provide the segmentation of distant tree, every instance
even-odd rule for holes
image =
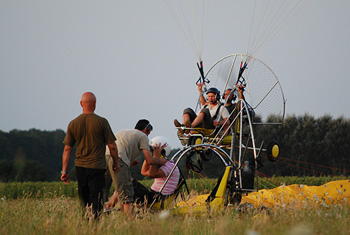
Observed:
[[[7,160],[0,160],[0,182],[8,182],[12,180],[13,180],[14,176],[13,175],[14,171],[13,166],[13,161]]]
[[[270,139],[274,137],[280,144],[280,157],[279,161],[272,163],[266,161],[266,166],[260,170],[269,175],[285,176],[290,175],[302,176],[309,175],[313,175],[317,176],[324,175],[330,175],[349,174],[349,171],[345,170],[350,168],[350,162],[348,157],[348,153],[350,149],[350,120],[343,117],[333,120],[331,116],[326,115],[316,119],[308,113],[303,116],[298,116],[292,115],[285,118],[283,125],[273,126],[264,126],[257,128],[256,136],[262,136],[266,139]]]
[[[62,142],[64,138],[65,134],[62,130],[50,131],[42,131],[35,129],[31,129],[27,131],[21,131],[16,129],[7,133],[0,131],[0,159],[12,161],[14,164],[13,172],[17,173],[13,175],[11,180],[19,180],[19,173],[18,168],[27,161],[34,161],[39,165],[44,166],[44,170],[46,176],[45,180],[51,181],[52,180],[56,180],[57,175],[61,170],[63,146],[64,147]],[[70,167],[73,167],[74,155],[71,159]],[[76,152],[74,147],[72,156]]]
[[[19,181],[23,182],[28,181],[47,181],[49,180],[47,176],[45,167],[41,164],[36,161],[26,161],[24,165],[24,167],[20,173]]]

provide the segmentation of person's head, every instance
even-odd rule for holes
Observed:
[[[163,136],[157,136],[153,138],[152,139],[150,142],[150,146],[153,147],[160,144],[161,147],[165,147],[164,148],[161,153],[162,156],[164,157],[168,157],[170,155],[171,149],[170,143],[169,139]]]
[[[145,119],[140,119],[135,126],[135,129],[139,130],[143,132],[148,136],[151,132],[153,129],[153,128],[149,121]]]
[[[207,99],[210,104],[216,104],[218,100],[219,102],[220,96],[220,92],[217,88],[211,87],[213,88],[209,88],[207,92]]]
[[[226,88],[223,98],[227,103],[232,103],[233,99],[234,101],[236,97],[233,92],[231,88],[227,89]]]
[[[80,103],[83,109],[83,113],[93,113],[96,107],[96,99],[95,95],[91,92],[86,92],[82,95]]]

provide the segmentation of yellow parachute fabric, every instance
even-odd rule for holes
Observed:
[[[228,177],[231,169],[228,165],[226,168],[223,176],[213,200],[209,202],[207,200],[210,194],[206,194],[202,195],[192,198],[187,201],[183,201],[177,204],[175,208],[173,208],[174,215],[175,214],[182,214],[193,213],[198,214],[208,212],[214,212],[222,210],[224,208],[225,194],[227,185]]]
[[[310,186],[295,184],[287,186],[282,186],[268,190],[265,189],[250,193],[247,195],[242,197],[241,206],[247,203],[252,205],[256,208],[265,207],[271,208],[276,207],[292,206],[296,207],[313,206],[321,206],[325,207],[340,204],[350,206],[350,180],[341,180],[337,181],[333,181],[320,186]],[[227,179],[231,168],[227,166],[225,172],[214,198],[212,201],[208,201],[209,194],[201,195],[179,203],[173,208],[173,214],[182,214],[193,213],[198,214],[211,212],[210,213],[221,211],[224,208]]]
[[[249,203],[254,205],[254,207],[261,207],[263,206],[271,208],[272,207],[282,207],[287,205],[300,206],[310,205],[321,206],[328,206],[332,205],[341,204],[350,205],[350,180],[341,180],[337,181],[333,181],[323,185],[319,186],[311,186],[301,185],[295,184],[287,186],[281,186],[273,189],[267,190],[264,189],[257,192],[251,193],[246,196],[243,196],[241,203]]]

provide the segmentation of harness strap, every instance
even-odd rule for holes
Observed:
[[[214,116],[212,117],[214,121],[216,119],[220,110],[221,110],[222,104],[219,104],[219,106],[216,111]],[[203,109],[204,108],[207,108],[208,106],[209,105],[204,105]]]

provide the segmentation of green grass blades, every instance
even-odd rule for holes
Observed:
[[[35,199],[27,198],[14,200],[0,199],[0,234],[7,234],[128,234],[349,234],[350,222],[350,211],[349,207],[338,205],[327,208],[295,208],[291,207],[261,210],[248,210],[244,212],[240,212],[235,208],[228,209],[221,213],[214,215],[205,215],[199,216],[191,215],[177,216],[165,211],[154,213],[148,213],[140,212],[134,219],[128,219],[119,211],[114,211],[108,214],[104,213],[99,221],[89,222],[81,216],[81,210],[77,199],[64,197]]]

